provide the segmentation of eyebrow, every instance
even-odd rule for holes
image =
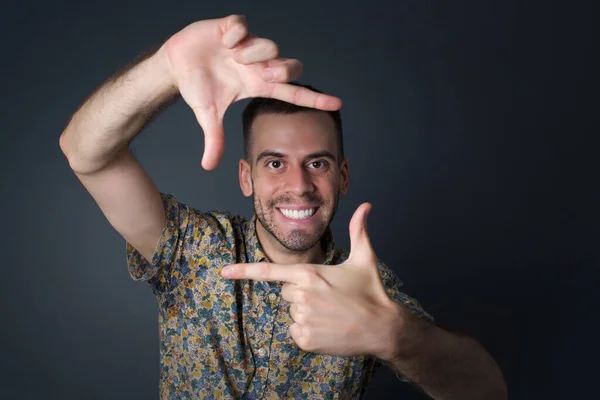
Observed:
[[[317,158],[328,158],[336,162],[335,156],[330,152],[326,150],[322,151],[316,152],[309,154],[304,157],[304,160],[312,159]],[[285,154],[272,150],[265,150],[258,155],[256,162],[257,163],[262,159],[268,157],[286,158]]]

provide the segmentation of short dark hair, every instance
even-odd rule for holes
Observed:
[[[323,112],[329,114],[333,119],[336,131],[338,150],[339,163],[341,164],[344,158],[342,124],[341,115],[339,110],[331,111],[320,110],[312,108],[300,106],[276,99],[275,98],[253,98],[245,108],[243,112],[242,122],[243,126],[244,152],[244,157],[251,165],[252,163],[250,152],[251,142],[251,126],[257,116],[264,114],[292,114],[300,112]],[[318,93],[323,93],[323,92],[309,85],[300,84],[296,82],[289,82],[289,84],[306,88]]]

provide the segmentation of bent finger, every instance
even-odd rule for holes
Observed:
[[[269,39],[256,37],[248,37],[240,45],[240,49],[235,52],[233,56],[234,60],[239,63],[245,65],[266,61],[276,58],[278,56],[279,50],[277,44],[273,41]]]
[[[223,34],[221,42],[223,46],[230,49],[234,47],[248,35],[248,30],[247,23],[246,19],[244,15],[231,15],[225,19],[224,24],[221,29],[223,30]]]
[[[302,75],[303,65],[299,60],[293,59],[276,58],[267,62],[267,66],[263,71],[263,78],[266,82],[283,83],[293,81],[297,79]]]
[[[334,96],[315,92],[307,88],[288,84],[278,83],[279,84],[274,84],[269,97],[277,99],[300,106],[318,109],[327,111],[331,111],[340,109],[342,105],[342,100]]]

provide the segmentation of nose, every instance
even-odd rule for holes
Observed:
[[[287,192],[292,193],[300,197],[309,192],[313,192],[315,188],[310,173],[301,167],[294,166],[288,170],[286,181],[286,186]]]

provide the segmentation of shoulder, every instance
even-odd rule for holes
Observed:
[[[219,231],[227,235],[232,233],[246,223],[246,219],[240,215],[235,215],[227,210],[214,210],[202,211],[196,208],[178,200],[173,195],[165,193],[160,193],[166,215],[168,220],[179,225],[184,225],[195,229]],[[195,232],[196,234],[201,232]]]
[[[186,272],[205,256],[212,259],[230,254],[234,254],[243,239],[242,231],[246,221],[242,216],[234,215],[230,211],[218,210],[204,212],[176,199],[172,194],[160,193],[164,208],[166,217],[165,225],[155,249],[152,259],[146,260],[134,247],[127,243],[127,261],[130,274],[134,280],[145,280],[166,286],[166,282],[170,284],[173,276],[186,276]]]

